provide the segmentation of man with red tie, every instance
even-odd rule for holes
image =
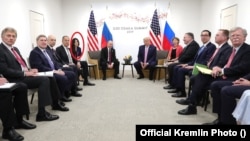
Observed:
[[[115,69],[114,76],[115,79],[122,79],[118,76],[119,72],[119,65],[120,63],[116,57],[115,49],[113,47],[113,41],[110,40],[109,42],[108,40],[107,47],[102,48],[101,51],[100,65],[103,73],[103,80],[106,80],[106,69],[110,69],[114,68]]]

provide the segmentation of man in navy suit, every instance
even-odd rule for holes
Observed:
[[[134,63],[134,66],[136,70],[139,75],[138,79],[140,79],[144,78],[144,73],[143,75],[142,69],[149,69],[149,80],[153,80],[154,72],[156,64],[157,66],[156,53],[156,47],[150,44],[150,37],[146,37],[142,40],[144,41],[144,45],[139,46],[138,57],[138,61]]]
[[[210,123],[205,123],[208,124],[236,124],[236,120],[233,118],[232,114],[233,110],[235,107],[236,103],[235,98],[240,98],[244,90],[249,89],[249,85],[250,75],[249,76],[250,70],[250,63],[249,59],[250,53],[250,45],[246,44],[245,42],[247,34],[246,30],[240,27],[235,27],[230,30],[230,39],[232,43],[232,47],[236,50],[235,55],[231,63],[230,67],[221,67],[215,66],[214,71],[213,77],[218,78],[217,74],[223,75],[225,79],[215,79],[219,81],[214,81],[211,85],[211,95],[213,99],[213,112],[218,114],[218,118],[214,121]]]
[[[114,73],[114,78],[117,79],[122,79],[118,76],[119,72],[119,67],[120,63],[116,57],[116,53],[114,48],[113,47],[113,40],[112,42],[111,40],[107,42],[107,47],[102,48],[101,50],[100,65],[102,69],[103,75],[103,80],[106,80],[106,69],[110,69],[114,68],[115,72]]]
[[[171,85],[177,89],[170,91],[167,92],[170,93],[175,93],[177,94],[173,94],[172,97],[186,97],[185,84],[185,76],[187,75],[191,77],[193,68],[195,64],[196,63],[206,65],[213,54],[216,48],[216,46],[212,43],[210,41],[211,36],[211,32],[207,30],[203,30],[201,33],[201,40],[203,44],[198,51],[195,56],[193,60],[187,63],[178,65],[174,67],[173,79],[174,78],[176,78],[172,80],[170,84]]]

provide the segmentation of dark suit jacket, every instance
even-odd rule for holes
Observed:
[[[57,62],[60,67],[64,67],[62,66],[66,64],[63,64],[63,62],[59,55],[57,55],[57,52],[53,49],[51,49],[48,45],[46,49],[46,51],[51,54],[52,54],[53,59]]]
[[[227,62],[228,59],[231,53],[232,49],[231,49],[232,47],[226,42],[227,43],[223,44],[219,50],[210,64],[209,68],[211,69],[215,66],[224,67]]]
[[[49,62],[48,62],[46,57],[42,51],[37,47],[35,47],[31,52],[29,58],[29,60],[31,68],[37,68],[39,72],[52,71],[52,69],[49,64]],[[53,58],[51,53],[47,52],[54,64],[54,66],[56,70],[61,69],[61,68],[56,62]]]
[[[73,50],[72,48],[72,56],[75,56],[73,57],[72,58],[74,63],[77,64],[77,62],[78,62],[80,58],[77,57],[80,57],[82,52],[81,53],[81,48],[79,47],[78,46],[76,50]]]
[[[207,64],[209,59],[210,59],[214,52],[216,48],[216,47],[213,43],[209,42],[204,48],[203,50],[199,55],[198,52],[199,52],[198,50],[194,58],[191,62],[188,63],[188,65],[193,66],[195,62],[196,63],[197,63],[205,65]]]
[[[106,47],[104,48],[102,48],[101,51],[100,64],[107,64],[108,62],[108,48]],[[115,62],[118,61],[116,57],[116,53],[114,48],[111,48],[111,62]]]
[[[69,64],[69,60],[66,52],[62,44],[61,46],[57,47],[56,50],[57,54],[61,59],[64,65],[65,64]],[[73,61],[73,58],[72,59]]]
[[[180,55],[178,60],[180,64],[181,63],[187,63],[193,60],[196,54],[199,49],[199,44],[195,41],[193,40],[190,44],[185,47]]]
[[[157,64],[156,57],[156,53],[157,55],[156,51],[156,47],[152,45],[150,45],[148,49],[148,53],[146,62],[150,64]],[[138,62],[144,62],[145,50],[145,45],[141,45],[139,48],[138,55]]]
[[[16,60],[14,56],[9,50],[2,42],[0,45],[0,73],[10,81],[14,81],[18,79],[20,80],[24,79],[24,72],[23,72],[21,67],[17,60]],[[24,60],[21,55],[18,49],[16,48],[14,48],[21,58]]]
[[[224,75],[227,77],[229,77],[237,79],[241,77],[242,77],[250,72],[250,63],[249,59],[250,53],[250,45],[244,43],[239,49],[236,54],[229,68],[224,68]]]

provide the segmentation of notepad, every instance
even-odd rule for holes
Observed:
[[[211,75],[212,74],[212,70],[207,68],[199,67],[201,66],[196,66],[197,68],[201,73]]]
[[[41,72],[37,73],[37,76],[44,76],[49,77],[53,77],[54,72],[52,71],[48,71],[46,72]]]
[[[6,83],[2,85],[1,84],[0,89],[7,89],[12,87],[17,83]]]
[[[192,73],[192,75],[196,75],[200,72],[197,67],[197,66],[201,68],[208,68],[206,65],[195,63],[194,66]]]

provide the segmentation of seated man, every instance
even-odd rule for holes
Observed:
[[[69,46],[70,38],[67,36],[63,36],[62,39],[62,45],[56,48],[56,52],[57,54],[60,58],[62,62],[60,63],[65,64],[66,64],[70,66],[72,65],[76,65],[78,70],[78,71],[82,71],[81,75],[82,73],[84,80],[84,81],[83,85],[87,85],[92,86],[95,84],[90,83],[88,79],[89,72],[88,71],[88,65],[86,61],[83,61],[79,62],[79,60],[76,64],[74,63],[69,49],[70,49]]]
[[[36,121],[51,121],[59,119],[59,116],[50,114],[50,113],[46,111],[45,106],[51,105],[51,94],[50,81],[47,77],[43,77],[37,76],[37,70],[35,69],[28,69],[26,63],[17,48],[13,46],[16,40],[17,36],[17,31],[13,28],[9,27],[2,29],[2,41],[3,41],[0,45],[0,72],[9,82],[20,83],[24,83],[28,89],[32,89],[37,88],[38,90],[38,112],[36,117]]]
[[[157,66],[156,53],[156,47],[150,44],[150,37],[146,37],[142,40],[144,41],[144,45],[142,45],[139,47],[138,56],[138,61],[134,63],[134,66],[136,70],[139,75],[138,79],[140,79],[144,78],[144,73],[143,75],[142,69],[149,69],[149,80],[153,80],[154,72],[156,64]]]
[[[119,65],[120,63],[116,57],[115,49],[113,47],[113,43],[111,40],[107,42],[107,47],[102,48],[101,51],[100,65],[102,69],[103,75],[103,80],[106,80],[106,70],[107,68],[110,69],[114,68],[115,69],[114,76],[115,79],[122,79],[118,76],[119,72]]]
[[[36,125],[27,122],[23,120],[23,115],[29,116],[29,109],[27,93],[27,87],[25,84],[21,83],[17,83],[17,88],[14,89],[11,94],[4,92],[0,92],[0,117],[2,121],[3,129],[2,138],[5,139],[19,141],[21,141],[25,138],[14,130],[17,129],[23,128],[21,129],[32,129],[36,128]],[[0,78],[0,85],[2,85],[9,81],[4,78]],[[13,99],[14,96],[14,101]]]

